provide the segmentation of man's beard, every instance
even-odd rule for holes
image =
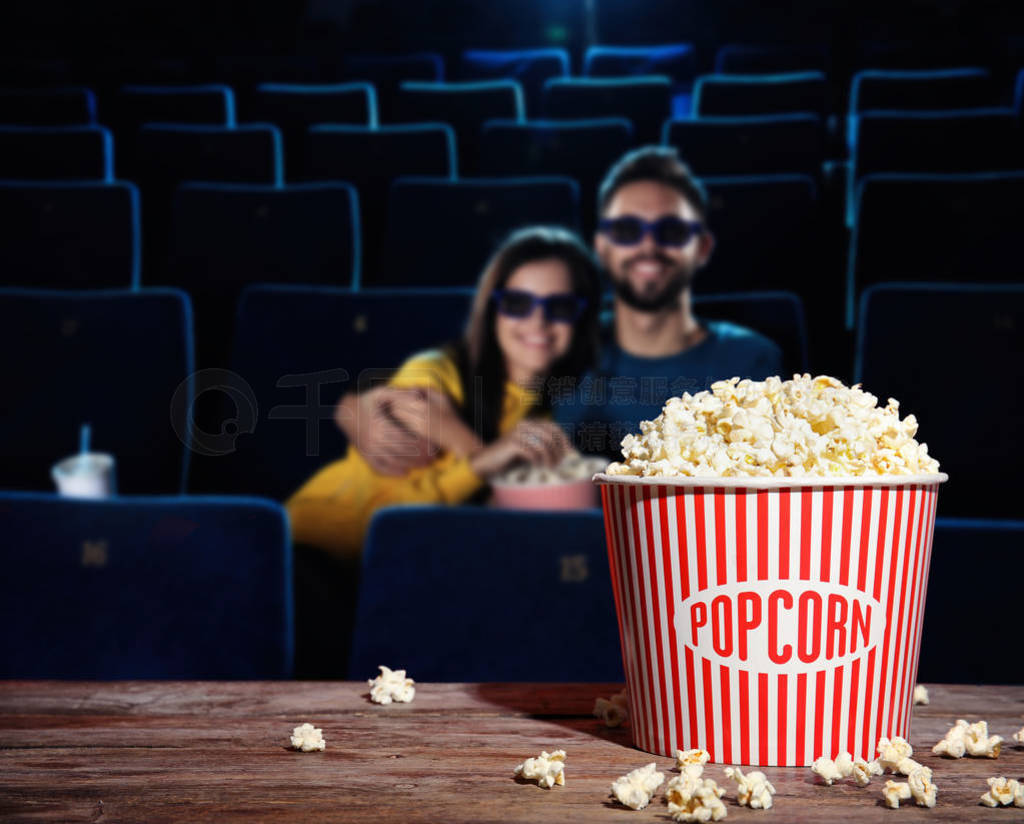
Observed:
[[[633,287],[627,273],[621,280],[610,277],[617,297],[630,307],[638,311],[650,313],[658,312],[675,305],[683,292],[693,283],[694,271],[678,264],[660,253],[655,254],[639,256],[626,262],[622,268],[628,272],[630,265],[643,260],[654,260],[666,267],[676,266],[676,270],[669,281],[656,293],[648,295],[639,294]]]

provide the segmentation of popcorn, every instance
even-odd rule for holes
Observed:
[[[688,774],[698,779],[703,774],[703,768],[710,758],[709,753],[705,750],[697,748],[685,751],[679,750],[676,751],[677,769],[682,773]]]
[[[742,806],[747,806],[753,809],[768,809],[772,807],[773,801],[772,797],[776,791],[763,772],[755,771],[751,772],[745,776],[739,768],[726,767],[725,772],[727,777],[737,782],[737,795],[738,803]]]
[[[989,807],[1014,805],[1020,807],[1024,807],[1024,786],[1015,779],[1008,779],[1001,776],[987,778],[990,790],[981,796],[981,803]]]
[[[494,483],[516,485],[555,484],[589,479],[596,473],[603,472],[608,463],[604,457],[585,456],[576,451],[572,451],[556,466],[549,468],[531,465],[523,466],[516,466],[492,479]]]
[[[759,381],[732,379],[712,383],[711,390],[669,399],[656,420],[640,422],[640,435],[628,434],[622,441],[623,462],[612,463],[605,471],[610,475],[663,476],[776,476],[780,477],[900,475],[938,472],[939,464],[928,455],[927,445],[914,440],[919,426],[914,415],[899,419],[899,402],[890,398],[886,407],[878,407],[876,397],[857,386],[847,387],[835,378],[803,374],[784,382],[778,376]]]
[[[325,751],[326,743],[322,735],[322,728],[314,728],[312,724],[308,723],[304,723],[295,727],[291,739],[291,746],[295,749],[305,752],[318,751]]]
[[[822,778],[827,785],[831,786],[833,782],[844,777],[843,773],[840,771],[833,760],[825,756],[822,756],[814,760],[811,766],[811,770]]]
[[[936,805],[937,797],[937,787],[932,781],[932,772],[930,768],[919,765],[908,773],[908,784],[911,793],[917,805],[931,808]]]
[[[1013,738],[1018,744],[1024,745],[1024,726],[1018,732],[1014,733]]]
[[[719,821],[727,816],[727,809],[721,799],[725,792],[724,788],[720,788],[713,779],[704,779],[684,772],[670,781],[666,788],[666,798],[669,812],[677,822],[696,822]]]
[[[628,720],[629,715],[627,694],[625,689],[607,699],[600,697],[596,699],[592,715],[602,719],[607,727],[616,727]]]
[[[825,756],[820,757],[813,762],[811,766],[812,771],[822,777],[828,785],[841,778],[853,777],[858,786],[865,786],[870,783],[871,776],[883,774],[883,770],[878,761],[868,762],[861,758],[853,758],[849,752],[843,752],[833,761]]]
[[[665,780],[664,773],[656,771],[656,764],[652,762],[644,767],[636,769],[617,779],[611,784],[611,793],[619,802],[633,810],[639,810],[645,808],[649,803],[654,793]]]
[[[861,758],[855,758],[853,765],[852,774],[856,784],[859,786],[867,786],[870,782],[871,777],[877,775],[882,775],[884,771],[877,761],[868,762]]]
[[[925,686],[919,684],[914,686],[913,695],[913,705],[928,705],[930,702],[929,692]]]
[[[891,780],[887,780],[882,793],[885,804],[889,807],[895,809],[899,808],[901,800],[907,800],[911,798],[911,789],[908,783],[904,782],[896,782]]]
[[[411,702],[415,695],[414,679],[406,678],[406,671],[402,669],[393,671],[384,665],[380,665],[381,674],[373,679],[369,679],[370,697],[373,702],[386,705],[395,702]]]
[[[987,722],[981,721],[971,724],[962,719],[958,719],[955,725],[947,733],[943,740],[937,743],[932,749],[933,753],[953,758],[962,758],[965,754],[976,757],[998,758],[1003,740],[1001,736],[995,735],[989,736]]]
[[[537,780],[538,786],[548,789],[555,784],[565,785],[564,769],[566,756],[565,750],[556,750],[551,753],[544,751],[536,758],[528,758],[522,763],[516,766],[513,774],[529,780]]]
[[[879,755],[877,761],[883,771],[901,772],[900,767],[904,759],[910,759],[913,753],[912,747],[907,740],[899,736],[894,736],[891,740],[885,737],[880,738],[877,747]]]

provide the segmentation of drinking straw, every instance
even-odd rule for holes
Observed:
[[[80,430],[80,453],[84,455],[89,452],[91,436],[91,425],[88,423],[82,423]]]

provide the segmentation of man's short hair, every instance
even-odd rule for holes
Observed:
[[[618,190],[628,184],[640,181],[651,181],[661,183],[674,189],[684,196],[702,220],[706,221],[708,208],[706,194],[703,187],[692,175],[688,167],[679,157],[676,148],[659,146],[646,146],[627,152],[608,172],[600,186],[598,200],[598,218],[602,216]]]

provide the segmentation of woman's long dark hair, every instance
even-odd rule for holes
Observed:
[[[570,273],[573,293],[586,300],[585,309],[575,324],[571,343],[566,353],[553,364],[541,391],[541,408],[549,408],[552,383],[576,379],[594,363],[597,354],[601,283],[598,268],[591,253],[575,234],[563,228],[539,226],[517,230],[505,240],[490,260],[480,277],[463,338],[451,347],[460,372],[464,400],[462,410],[463,419],[487,443],[498,437],[504,389],[507,378],[504,358],[496,336],[496,308],[492,296],[495,290],[502,288],[518,268],[532,262],[555,259],[563,262]]]

